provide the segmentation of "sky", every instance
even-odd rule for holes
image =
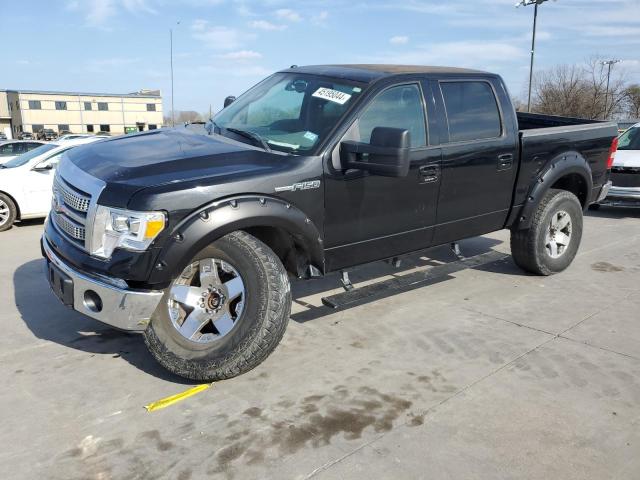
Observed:
[[[226,95],[237,95],[274,71],[296,65],[331,63],[394,63],[456,66],[482,69],[502,75],[513,97],[526,98],[533,6],[515,8],[516,0],[404,0],[400,1],[274,0],[73,0],[24,1],[0,0],[0,32],[3,44],[0,89],[28,89],[118,93],[132,92],[145,88],[162,90],[165,113],[171,109],[170,50],[169,31],[173,29],[174,102],[176,110],[219,111]],[[580,63],[591,54],[620,60],[613,73],[624,74],[628,81],[640,83],[640,0],[549,0],[539,8],[536,54],[536,70],[560,64]]]

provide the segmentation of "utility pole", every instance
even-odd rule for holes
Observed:
[[[522,0],[516,4],[516,7],[534,5],[534,9],[533,28],[531,49],[530,66],[529,78],[527,111],[530,112],[531,110],[531,96],[532,90],[533,72],[535,49],[536,28],[537,24],[538,6],[549,0]]]
[[[171,117],[172,127],[175,127],[174,100],[174,84],[173,61],[173,43],[172,28],[170,28],[170,61],[171,83]],[[177,25],[181,24],[179,20],[176,24]]]
[[[608,97],[610,82],[610,78],[612,66],[621,61],[617,59],[613,59],[609,60],[600,62],[604,66],[605,64],[608,68],[607,79],[605,94],[604,117],[605,121],[608,116],[608,110],[607,112],[608,104]]]

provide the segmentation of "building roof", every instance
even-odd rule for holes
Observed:
[[[487,74],[487,72],[476,70],[452,67],[408,65],[370,64],[345,64],[341,65],[325,65],[295,66],[291,68],[282,70],[286,72],[294,72],[324,75],[369,83],[380,78],[397,75],[418,74]]]
[[[22,94],[31,94],[54,95],[76,96],[113,97],[131,97],[135,98],[146,97],[161,98],[160,90],[141,90],[138,92],[119,94],[111,93],[102,93],[58,91],[34,90],[24,90],[4,89],[0,89],[0,92],[6,92]]]

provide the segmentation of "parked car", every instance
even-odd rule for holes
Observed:
[[[158,362],[173,373],[203,382],[236,376],[260,364],[279,343],[289,319],[291,296],[287,272],[301,278],[311,278],[505,228],[511,229],[511,249],[515,262],[526,271],[545,276],[567,269],[577,253],[582,235],[583,209],[606,194],[616,124],[516,112],[500,76],[472,70],[436,67],[335,65],[290,68],[274,74],[232,102],[212,119],[203,136],[187,129],[164,129],[115,138],[68,152],[57,171],[51,212],[42,241],[50,287],[63,303],[88,316],[124,330],[144,332],[146,345]]]
[[[32,150],[42,145],[45,142],[35,141],[9,140],[0,142],[0,165],[16,157]]]
[[[640,207],[640,123],[637,123],[623,133],[618,139],[618,143],[617,150],[613,164],[611,174],[612,185],[606,198],[600,204],[615,206],[623,206]]]
[[[54,140],[58,137],[55,131],[51,129],[43,129],[39,131],[38,131],[36,135],[36,139],[41,140],[49,141]]]
[[[90,138],[95,137],[91,134],[83,134],[72,133],[68,134],[62,135],[57,138],[57,142],[72,140],[74,140],[84,138]]]
[[[616,123],[618,123],[618,128],[620,133],[622,133],[628,129],[629,128],[640,122],[640,119],[634,119],[636,120],[630,119],[626,119],[628,120],[620,120]]]
[[[0,132],[0,140],[7,140],[7,136],[6,135],[4,132]]]
[[[7,230],[18,220],[45,217],[48,213],[51,206],[52,184],[56,167],[63,153],[77,146],[101,140],[97,138],[91,138],[59,143],[53,142],[44,144],[7,162],[0,166],[0,232]]]
[[[33,140],[34,138],[34,136],[32,132],[24,131],[19,133],[19,139],[24,140]]]
[[[95,133],[95,137],[96,136],[110,137],[111,135],[111,133],[106,131],[99,131]]]

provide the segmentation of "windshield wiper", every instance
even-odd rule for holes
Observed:
[[[265,150],[270,152],[271,150],[268,144],[261,136],[256,133],[251,131],[247,131],[230,127],[225,128],[225,130],[236,134],[252,140],[256,142]]]

